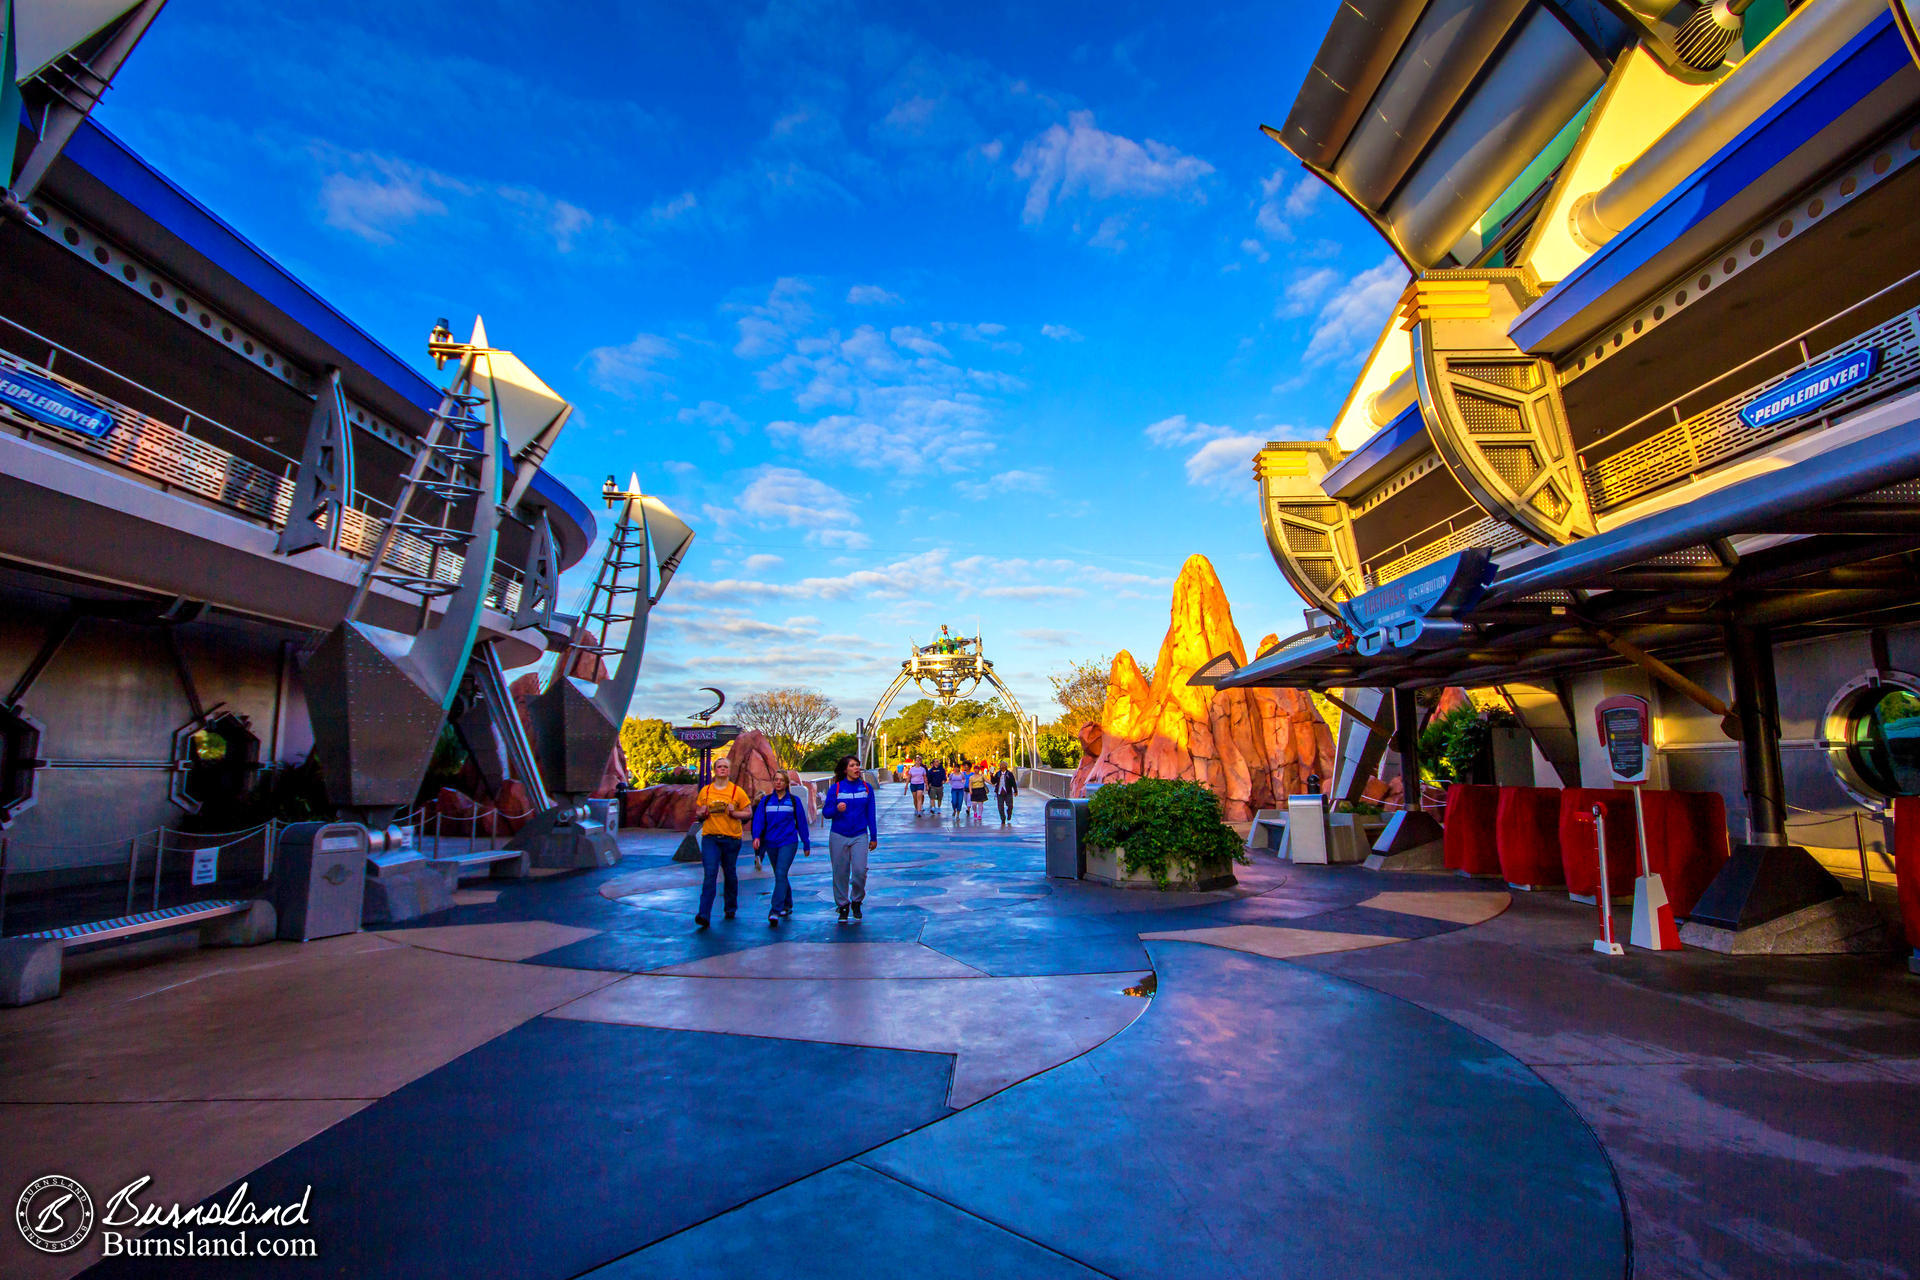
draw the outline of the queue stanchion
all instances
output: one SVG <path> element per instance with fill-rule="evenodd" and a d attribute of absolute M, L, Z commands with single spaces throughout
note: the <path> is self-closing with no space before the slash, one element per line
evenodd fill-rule
<path fill-rule="evenodd" d="M 1594 804 L 1590 810 L 1596 835 L 1596 850 L 1599 878 L 1598 906 L 1600 915 L 1601 937 L 1593 942 L 1593 950 L 1604 955 L 1619 956 L 1624 954 L 1623 948 L 1614 940 L 1611 891 L 1607 861 L 1605 810 L 1601 804 Z"/>
<path fill-rule="evenodd" d="M 1636 947 L 1658 951 L 1676 951 L 1682 949 L 1672 909 L 1661 876 L 1651 868 L 1641 786 L 1635 785 L 1633 789 L 1639 856 L 1640 874 L 1635 883 L 1629 942 Z"/>

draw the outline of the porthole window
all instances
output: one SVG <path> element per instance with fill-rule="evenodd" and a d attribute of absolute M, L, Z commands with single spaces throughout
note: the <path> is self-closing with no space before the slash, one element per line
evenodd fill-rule
<path fill-rule="evenodd" d="M 1879 811 L 1894 797 L 1920 795 L 1920 676 L 1894 671 L 1873 671 L 1845 684 L 1829 705 L 1824 729 L 1829 761 L 1841 785 L 1860 803 Z"/>

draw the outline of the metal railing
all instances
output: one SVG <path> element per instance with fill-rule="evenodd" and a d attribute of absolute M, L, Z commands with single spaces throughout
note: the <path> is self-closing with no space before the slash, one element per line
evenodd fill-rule
<path fill-rule="evenodd" d="M 36 437 L 158 482 L 164 491 L 184 493 L 277 530 L 285 525 L 294 493 L 294 460 L 217 422 L 181 408 L 189 418 L 248 442 L 249 446 L 283 460 L 289 473 L 283 477 L 197 436 L 117 401 L 87 385 L 0 348 L 0 365 L 53 382 L 111 414 L 114 426 L 101 437 L 39 421 L 0 403 L 0 420 L 28 438 Z M 465 560 L 459 552 L 436 547 L 402 531 L 387 552 L 386 563 L 423 578 L 457 583 Z M 388 504 L 356 490 L 351 504 L 343 508 L 339 552 L 360 560 L 371 557 Z M 516 571 L 499 567 L 489 580 L 488 605 L 505 613 L 517 607 L 521 585 Z M 6 324 L 65 354 L 72 354 L 10 321 Z M 105 370 L 123 382 L 174 405 L 121 375 Z"/>
<path fill-rule="evenodd" d="M 1758 364 L 1797 348 L 1799 360 L 1785 370 L 1651 436 L 1587 465 L 1584 476 L 1593 510 L 1600 513 L 1613 511 L 1784 439 L 1822 426 L 1834 416 L 1920 380 L 1920 308 L 1906 310 L 1846 341 L 1818 353 L 1808 347 L 1809 336 L 1919 280 L 1916 271 L 1756 355 L 1585 446 L 1581 451 L 1586 456 L 1663 415 L 1678 417 L 1678 406 L 1711 386 L 1734 386 Z M 1795 377 L 1815 363 L 1874 347 L 1882 353 L 1878 373 L 1810 416 L 1784 416 L 1754 428 L 1740 418 L 1739 410 L 1756 396 Z"/>

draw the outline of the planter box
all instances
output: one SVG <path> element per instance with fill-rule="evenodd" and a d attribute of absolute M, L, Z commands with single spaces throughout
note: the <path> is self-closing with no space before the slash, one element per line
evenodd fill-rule
<path fill-rule="evenodd" d="M 1152 890 L 1158 888 L 1148 873 L 1125 867 L 1125 849 L 1106 850 L 1088 846 L 1085 851 L 1086 865 L 1085 879 L 1090 882 L 1119 888 Z M 1213 862 L 1202 864 L 1197 879 L 1187 880 L 1170 878 L 1167 888 L 1171 890 L 1204 891 L 1229 887 L 1237 883 L 1230 860 L 1223 858 Z"/>

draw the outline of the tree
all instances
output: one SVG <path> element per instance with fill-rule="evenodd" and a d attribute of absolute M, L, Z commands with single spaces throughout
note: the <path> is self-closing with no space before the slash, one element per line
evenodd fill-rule
<path fill-rule="evenodd" d="M 996 697 L 983 701 L 963 698 L 944 708 L 934 700 L 921 698 L 880 724 L 890 747 L 925 757 L 962 755 L 971 760 L 1003 757 L 1006 752 L 1007 733 L 1019 731 L 1015 717 Z"/>
<path fill-rule="evenodd" d="M 669 723 L 662 719 L 627 718 L 620 731 L 620 742 L 630 773 L 643 786 L 657 771 L 692 762 L 694 751 L 673 737 Z"/>
<path fill-rule="evenodd" d="M 821 744 L 805 754 L 798 767 L 809 772 L 833 770 L 842 758 L 858 754 L 858 740 L 854 734 L 842 731 L 833 734 Z"/>
<path fill-rule="evenodd" d="M 1107 696 L 1113 659 L 1105 655 L 1091 659 L 1078 661 L 1049 676 L 1055 699 L 1066 711 L 1054 725 L 1062 731 L 1073 735 L 1083 724 L 1099 721 Z M 1148 663 L 1139 668 L 1144 681 L 1151 686 L 1154 678 L 1154 666 Z"/>
<path fill-rule="evenodd" d="M 1049 728 L 1039 733 L 1038 748 L 1042 765 L 1049 768 L 1076 768 L 1081 763 L 1084 752 L 1077 734 L 1056 728 Z"/>
<path fill-rule="evenodd" d="M 841 717 L 840 708 L 816 690 L 804 688 L 779 688 L 751 695 L 738 705 L 737 719 L 743 726 L 760 731 L 773 743 L 783 762 L 792 768 L 810 750 L 823 742 L 834 729 Z"/>

